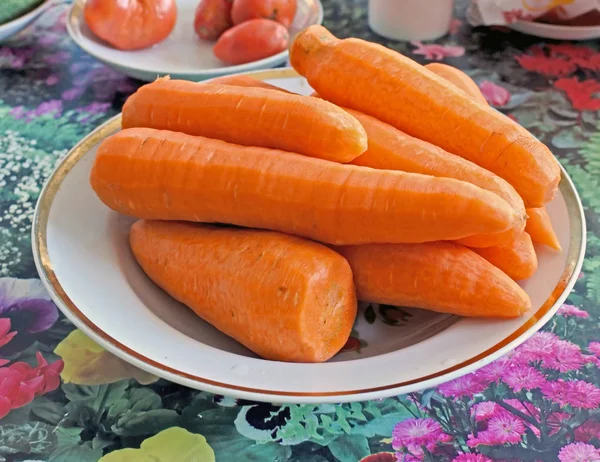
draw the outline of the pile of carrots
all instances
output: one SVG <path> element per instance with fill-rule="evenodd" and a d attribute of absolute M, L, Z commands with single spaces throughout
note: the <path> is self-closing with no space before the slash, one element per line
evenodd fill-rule
<path fill-rule="evenodd" d="M 544 205 L 556 195 L 561 170 L 548 148 L 509 118 L 488 107 L 476 84 L 460 71 L 440 64 L 423 66 L 384 47 L 358 39 L 338 40 L 321 26 L 312 26 L 297 36 L 290 49 L 291 64 L 317 92 L 312 96 L 300 96 L 246 76 L 223 77 L 204 84 L 160 79 L 139 89 L 124 105 L 121 131 L 101 143 L 89 180 L 98 197 L 111 209 L 140 219 L 131 229 L 130 240 L 135 258 L 153 281 L 210 323 L 266 359 L 303 362 L 323 362 L 337 353 L 348 339 L 356 314 L 357 299 L 468 316 L 507 318 L 520 316 L 532 307 L 529 297 L 514 280 L 527 279 L 538 269 L 533 241 L 561 250 Z"/>

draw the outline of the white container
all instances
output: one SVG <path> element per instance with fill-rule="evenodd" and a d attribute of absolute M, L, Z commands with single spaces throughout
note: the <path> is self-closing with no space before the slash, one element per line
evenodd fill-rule
<path fill-rule="evenodd" d="M 448 33 L 452 19 L 454 0 L 369 0 L 369 7 L 368 16 L 370 28 L 376 33 L 390 39 L 407 41 L 434 40 Z"/>

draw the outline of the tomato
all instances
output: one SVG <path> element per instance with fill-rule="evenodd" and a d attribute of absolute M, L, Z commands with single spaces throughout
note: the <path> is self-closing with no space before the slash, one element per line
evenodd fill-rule
<path fill-rule="evenodd" d="M 297 0 L 234 0 L 231 13 L 233 22 L 236 25 L 252 19 L 261 18 L 271 19 L 280 23 L 289 28 L 293 21 L 296 12 L 297 4 Z"/>
<path fill-rule="evenodd" d="M 86 24 L 95 35 L 117 49 L 126 50 L 134 50 L 146 48 L 163 41 L 171 32 L 175 26 L 177 14 L 175 0 L 88 0 L 85 5 L 84 16 Z"/>
<path fill-rule="evenodd" d="M 220 35 L 228 29 L 233 26 L 231 16 L 232 0 L 202 0 L 197 8 L 195 16 L 194 27 L 197 34 L 201 39 L 210 40 L 214 40 L 218 39 Z"/>
<path fill-rule="evenodd" d="M 247 63 L 269 57 L 286 49 L 288 45 L 289 37 L 287 29 L 281 23 L 266 19 L 253 19 L 237 25 L 223 33 L 217 42 L 213 50 L 216 57 L 228 64 L 234 65 Z"/>

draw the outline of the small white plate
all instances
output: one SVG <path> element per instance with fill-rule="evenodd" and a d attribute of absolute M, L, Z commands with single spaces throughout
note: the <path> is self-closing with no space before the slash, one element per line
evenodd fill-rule
<path fill-rule="evenodd" d="M 6 23 L 0 25 L 0 42 L 9 38 L 22 30 L 40 16 L 46 9 L 50 7 L 54 0 L 46 0 L 34 9 L 24 15 Z"/>
<path fill-rule="evenodd" d="M 573 26 L 549 24 L 530 21 L 518 21 L 507 26 L 515 30 L 527 34 L 543 38 L 547 38 L 561 40 L 572 40 L 574 41 L 589 40 L 600 38 L 600 26 Z"/>
<path fill-rule="evenodd" d="M 191 310 L 178 303 L 151 282 L 135 262 L 128 244 L 128 231 L 133 220 L 111 211 L 100 202 L 89 185 L 89 175 L 98 145 L 105 138 L 120 130 L 120 115 L 94 131 L 78 144 L 57 167 L 41 194 L 34 218 L 33 247 L 36 264 L 41 278 L 53 299 L 68 318 L 94 340 L 118 356 L 140 368 L 186 386 L 241 398 L 272 402 L 335 402 L 373 399 L 410 392 L 433 386 L 477 369 L 515 348 L 550 319 L 571 290 L 581 269 L 585 244 L 585 224 L 581 204 L 571 181 L 563 170 L 559 195 L 547 207 L 564 252 L 558 253 L 538 247 L 539 269 L 535 276 L 521 284 L 532 298 L 533 310 L 522 318 L 511 320 L 468 319 L 419 310 L 384 306 L 362 306 L 347 350 L 324 364 L 296 364 L 263 360 L 194 315 Z M 252 74 L 256 77 L 291 91 L 310 95 L 310 86 L 291 69 L 277 69 Z"/>
<path fill-rule="evenodd" d="M 167 39 L 153 47 L 137 51 L 123 51 L 113 48 L 95 36 L 86 25 L 83 15 L 84 0 L 77 0 L 72 6 L 68 16 L 67 29 L 70 35 L 79 47 L 107 65 L 128 76 L 145 81 L 152 81 L 161 76 L 169 75 L 173 78 L 199 81 L 224 75 L 271 68 L 284 64 L 287 60 L 289 54 L 287 50 L 262 60 L 235 66 L 228 66 L 215 57 L 212 50 L 215 42 L 201 40 L 196 36 L 193 25 L 196 8 L 200 0 L 177 0 L 177 22 L 175 28 Z M 311 25 L 321 24 L 323 17 L 323 9 L 320 0 L 298 0 L 298 6 L 295 18 L 290 28 L 290 37 L 294 37 L 298 32 Z"/>

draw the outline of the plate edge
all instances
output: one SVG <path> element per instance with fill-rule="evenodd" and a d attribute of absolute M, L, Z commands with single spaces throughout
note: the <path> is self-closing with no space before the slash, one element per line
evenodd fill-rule
<path fill-rule="evenodd" d="M 575 216 L 570 216 L 570 243 L 565 268 L 558 283 L 549 297 L 529 320 L 497 344 L 470 359 L 430 375 L 399 383 L 364 389 L 333 392 L 292 392 L 251 388 L 214 381 L 173 369 L 135 352 L 95 326 L 72 302 L 58 281 L 49 258 L 46 239 L 46 230 L 52 202 L 65 177 L 92 146 L 120 127 L 121 115 L 119 114 L 98 127 L 78 143 L 59 163 L 42 189 L 36 206 L 32 229 L 32 246 L 35 264 L 42 281 L 53 299 L 67 317 L 78 327 L 84 326 L 95 334 L 95 339 L 115 355 L 143 369 L 160 376 L 169 375 L 168 379 L 186 386 L 203 389 L 216 393 L 242 396 L 263 401 L 292 402 L 298 403 L 335 402 L 337 397 L 343 397 L 345 401 L 370 399 L 382 394 L 390 395 L 405 392 L 405 388 L 418 384 L 410 390 L 427 388 L 467 373 L 492 361 L 523 342 L 541 327 L 556 311 L 559 305 L 569 294 L 581 269 L 586 245 L 585 237 L 586 229 L 585 217 L 580 199 L 572 181 L 562 166 L 560 187 L 568 209 Z M 263 80 L 294 77 L 298 74 L 290 68 L 250 72 L 251 76 Z"/>

